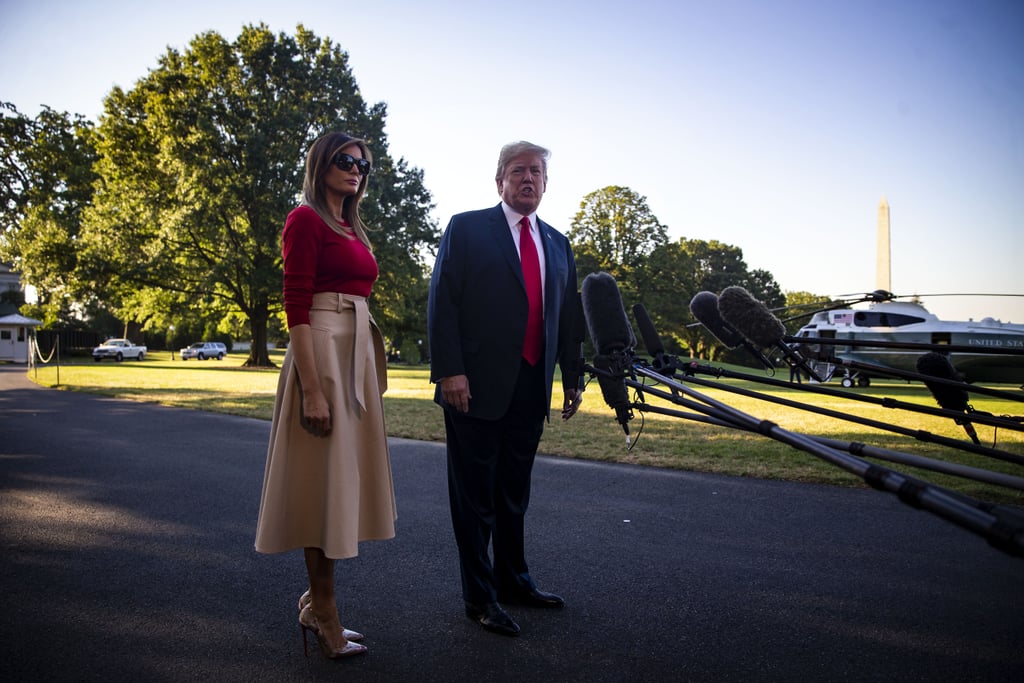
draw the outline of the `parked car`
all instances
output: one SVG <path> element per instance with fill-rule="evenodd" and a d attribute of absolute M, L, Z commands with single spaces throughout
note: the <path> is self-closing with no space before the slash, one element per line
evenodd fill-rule
<path fill-rule="evenodd" d="M 195 358 L 199 360 L 205 360 L 209 358 L 223 359 L 227 352 L 225 344 L 217 342 L 196 342 L 187 347 L 180 350 L 180 355 L 182 360 L 186 360 L 190 358 Z"/>
<path fill-rule="evenodd" d="M 118 362 L 120 362 L 126 358 L 134 358 L 142 362 L 147 351 L 147 346 L 136 345 L 127 339 L 116 338 L 118 339 L 107 339 L 99 346 L 92 349 L 92 357 L 98 362 L 105 358 L 110 358 Z"/>

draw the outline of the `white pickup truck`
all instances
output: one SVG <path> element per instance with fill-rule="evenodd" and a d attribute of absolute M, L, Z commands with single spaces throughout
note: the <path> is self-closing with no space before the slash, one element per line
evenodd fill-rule
<path fill-rule="evenodd" d="M 92 350 L 92 356 L 97 363 L 105 358 L 109 358 L 119 362 L 127 358 L 133 358 L 140 361 L 144 359 L 147 350 L 147 346 L 138 346 L 126 339 L 108 339 L 99 346 Z"/>

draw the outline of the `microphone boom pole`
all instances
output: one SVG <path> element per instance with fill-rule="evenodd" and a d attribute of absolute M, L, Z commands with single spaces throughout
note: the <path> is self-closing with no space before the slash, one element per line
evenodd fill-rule
<path fill-rule="evenodd" d="M 810 437 L 786 430 L 771 421 L 758 419 L 701 394 L 681 383 L 642 366 L 635 366 L 636 375 L 650 378 L 684 395 L 695 397 L 705 405 L 689 402 L 700 412 L 721 416 L 742 429 L 758 433 L 808 453 L 860 477 L 873 488 L 895 494 L 903 502 L 914 507 L 924 509 L 985 538 L 991 545 L 1011 555 L 1024 556 L 1024 528 L 1014 527 L 987 511 L 966 502 L 964 498 L 942 488 L 819 443 Z M 633 379 L 626 384 L 645 386 Z M 678 396 L 669 400 L 679 400 Z"/>
<path fill-rule="evenodd" d="M 796 384 L 768 377 L 764 377 L 707 366 L 694 362 L 683 362 L 671 357 L 664 357 L 661 362 L 661 367 L 680 370 L 687 376 L 699 373 L 769 385 L 775 387 L 866 403 L 887 408 L 901 409 L 939 417 L 964 418 L 963 412 L 942 408 L 935 408 L 892 398 L 867 395 L 831 388 L 824 385 Z M 979 424 L 1019 431 L 1024 431 L 1024 420 L 991 415 L 987 413 L 976 412 L 971 414 L 970 419 Z M 754 393 L 737 388 L 728 390 L 771 401 L 775 398 Z M 702 380 L 694 380 L 706 386 L 721 386 Z M 791 406 L 806 409 L 806 404 L 794 402 Z M 654 364 L 656 370 L 661 368 Z"/>
<path fill-rule="evenodd" d="M 897 342 L 891 341 L 832 337 L 800 336 L 783 335 L 782 341 L 786 343 L 809 344 L 818 344 L 834 346 L 851 346 L 946 352 L 981 354 L 1012 355 L 1024 355 L 1024 350 L 1012 348 L 990 347 L 983 347 L 964 345 L 919 343 L 915 342 Z"/>
<path fill-rule="evenodd" d="M 689 375 L 688 380 L 699 385 L 729 392 L 834 418 L 910 437 L 920 441 L 941 445 L 1017 464 L 1024 465 L 1024 457 L 996 449 L 931 433 L 924 430 L 908 428 L 893 424 L 786 399 L 781 397 L 764 394 L 740 387 L 705 380 Z M 1024 430 L 1019 424 L 1005 422 L 994 422 L 999 418 L 986 418 L 987 422 L 1010 429 Z M 926 412 L 945 417 L 947 412 L 918 405 L 920 412 Z"/>
<path fill-rule="evenodd" d="M 991 484 L 1024 491 L 1024 477 L 987 470 L 882 448 L 855 442 L 846 442 L 821 436 L 807 435 L 820 444 L 856 455 L 889 461 Z M 736 428 L 751 431 L 743 426 L 729 421 L 724 418 L 716 418 L 709 415 L 686 413 L 644 402 L 635 404 L 635 408 L 640 411 L 694 420 L 722 427 Z M 643 391 L 678 404 L 676 395 L 644 384 Z"/>
<path fill-rule="evenodd" d="M 918 373 L 890 368 L 883 366 L 844 359 L 836 359 L 829 361 L 836 365 L 881 375 L 904 379 L 924 382 L 926 381 L 957 388 L 962 388 L 973 393 L 982 394 L 1018 402 L 1024 402 L 1024 395 L 1020 395 L 1007 391 L 969 384 L 961 381 L 930 377 Z"/>

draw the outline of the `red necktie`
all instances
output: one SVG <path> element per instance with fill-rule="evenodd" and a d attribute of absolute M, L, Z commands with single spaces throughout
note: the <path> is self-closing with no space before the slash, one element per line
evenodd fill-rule
<path fill-rule="evenodd" d="M 529 217 L 524 217 L 520 222 L 520 252 L 521 264 L 529 306 L 529 310 L 522 355 L 531 366 L 536 364 L 543 355 L 543 309 L 541 275 L 537 249 L 531 235 Z"/>

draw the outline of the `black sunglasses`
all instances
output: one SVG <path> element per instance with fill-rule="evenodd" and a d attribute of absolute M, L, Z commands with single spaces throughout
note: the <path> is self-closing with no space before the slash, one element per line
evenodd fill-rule
<path fill-rule="evenodd" d="M 365 176 L 369 174 L 371 170 L 371 164 L 368 160 L 361 158 L 356 158 L 351 155 L 344 153 L 338 153 L 331 159 L 331 163 L 343 171 L 350 172 L 354 166 L 358 169 L 359 174 Z"/>

